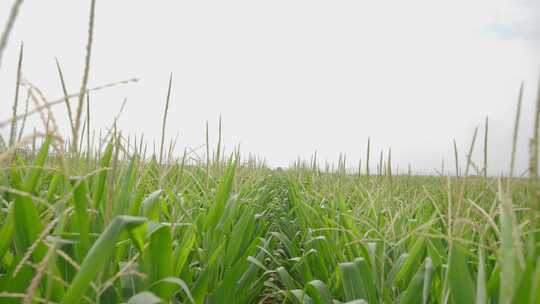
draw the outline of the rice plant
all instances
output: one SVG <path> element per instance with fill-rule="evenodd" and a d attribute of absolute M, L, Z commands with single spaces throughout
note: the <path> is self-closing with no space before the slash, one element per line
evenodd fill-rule
<path fill-rule="evenodd" d="M 365 169 L 347 170 L 345 155 L 341 156 L 337 168 L 319 166 L 316 154 L 309 163 L 299 160 L 286 170 L 269 168 L 256 157 L 243 158 L 238 148 L 226 156 L 222 147 L 220 118 L 217 149 L 211 152 L 207 124 L 205 156 L 187 151 L 179 158 L 173 153 L 174 141 L 166 148 L 165 128 L 171 93 L 171 74 L 165 103 L 159 152 L 149 153 L 142 137 L 127 137 L 118 130 L 115 123 L 95 141 L 90 139 L 90 91 L 126 83 L 131 80 L 88 89 L 95 1 L 92 1 L 86 57 L 81 90 L 72 94 L 67 92 L 60 64 L 56 61 L 64 98 L 49 102 L 40 97 L 39 89 L 29 86 L 27 98 L 35 101 L 35 107 L 21 115 L 17 113 L 22 55 L 21 47 L 13 118 L 0 123 L 1 128 L 9 127 L 10 140 L 0 142 L 0 303 L 300 303 L 304 304 L 367 303 L 540 303 L 540 186 L 537 178 L 539 109 L 535 113 L 536 126 L 531 140 L 529 177 L 514 178 L 514 171 L 523 89 L 519 92 L 509 177 L 492 178 L 487 175 L 488 119 L 484 122 L 483 167 L 473 174 L 472 154 L 478 129 L 474 132 L 463 173 L 458 160 L 458 149 L 454 140 L 455 174 L 446 176 L 443 163 L 440 176 L 425 176 L 401 175 L 392 166 L 391 152 L 381 153 L 376 175 L 370 169 L 371 138 L 367 142 Z M 58 130 L 51 107 L 62 102 L 68 109 L 71 137 L 65 140 Z M 35 113 L 42 117 L 43 129 L 25 137 L 24 120 Z M 8 36 L 22 1 L 16 1 L 8 26 L 2 35 L 0 54 L 6 46 Z M 69 99 L 78 99 L 77 107 L 71 108 Z"/>

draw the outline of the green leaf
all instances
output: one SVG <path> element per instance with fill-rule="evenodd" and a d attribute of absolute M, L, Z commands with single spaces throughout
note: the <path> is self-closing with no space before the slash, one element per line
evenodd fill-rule
<path fill-rule="evenodd" d="M 296 289 L 296 285 L 297 286 L 294 279 L 293 278 L 284 267 L 281 266 L 276 269 L 276 273 L 277 273 L 283 285 L 289 290 L 291 290 Z"/>
<path fill-rule="evenodd" d="M 39 151 L 35 159 L 32 167 L 28 173 L 26 179 L 24 187 L 24 191 L 31 192 L 29 193 L 34 193 L 38 187 L 38 181 L 44 170 L 43 168 L 48 155 L 49 148 L 51 140 L 50 137 L 47 137 L 44 142 Z"/>
<path fill-rule="evenodd" d="M 402 304 L 424 303 L 429 303 L 429 293 L 431 285 L 432 265 L 431 257 L 427 257 L 421 267 L 417 271 L 410 282 L 407 288 L 401 297 L 399 303 Z"/>
<path fill-rule="evenodd" d="M 150 220 L 157 221 L 159 220 L 160 201 L 159 199 L 164 190 L 160 189 L 153 192 L 146 197 L 141 204 L 139 215 L 149 218 Z"/>
<path fill-rule="evenodd" d="M 395 282 L 396 280 L 396 276 L 400 270 L 403 266 L 406 260 L 408 259 L 409 255 L 408 253 L 404 253 L 399 256 L 399 257 L 393 264 L 387 276 L 385 282 L 385 286 L 386 284 L 387 288 L 391 288 L 394 281 Z"/>
<path fill-rule="evenodd" d="M 210 209 L 206 219 L 206 228 L 207 230 L 217 226 L 218 222 L 223 214 L 231 192 L 235 169 L 235 163 L 229 164 L 221 181 L 220 182 L 217 193 L 216 192 L 215 200 Z"/>
<path fill-rule="evenodd" d="M 174 288 L 171 288 L 173 294 L 174 293 L 180 289 L 182 289 L 186 295 L 186 296 L 191 303 L 195 303 L 195 301 L 188 286 L 182 279 L 175 277 L 166 277 L 155 282 L 149 287 L 154 287 L 154 285 L 170 285 Z"/>
<path fill-rule="evenodd" d="M 475 285 L 471 277 L 467 263 L 466 252 L 458 243 L 453 243 L 449 259 L 449 265 L 448 274 L 451 298 L 455 304 L 464 303 L 474 303 L 475 297 Z"/>
<path fill-rule="evenodd" d="M 501 189 L 500 191 L 501 202 L 500 209 L 501 243 L 499 251 L 499 263 L 501 268 L 500 277 L 500 291 L 499 300 L 501 304 L 509 304 L 512 300 L 516 289 L 518 257 L 517 248 L 517 243 L 519 243 L 519 236 L 514 233 L 517 229 L 515 222 L 515 216 L 512 208 L 512 201 Z"/>
<path fill-rule="evenodd" d="M 183 239 L 180 245 L 176 247 L 173 255 L 174 275 L 179 275 L 188 260 L 190 253 L 194 246 L 197 239 L 197 235 L 195 232 L 195 227 L 190 225 L 183 235 Z"/>
<path fill-rule="evenodd" d="M 79 271 L 71 283 L 61 303 L 77 303 L 88 288 L 90 284 L 100 271 L 104 269 L 109 263 L 116 246 L 116 241 L 121 232 L 125 229 L 129 230 L 135 228 L 144 223 L 146 219 L 141 217 L 123 216 L 117 216 L 99 237 L 93 245 L 83 261 Z"/>
<path fill-rule="evenodd" d="M 108 169 L 112 156 L 113 148 L 113 144 L 111 140 L 107 146 L 99 164 L 100 171 L 94 180 L 93 187 L 92 186 L 93 193 L 92 198 L 93 196 L 93 204 L 96 209 L 101 210 L 101 202 L 103 197 L 108 173 Z"/>
<path fill-rule="evenodd" d="M 130 199 L 132 196 L 132 190 L 135 183 L 137 176 L 137 172 L 136 163 L 137 157 L 133 156 L 130 161 L 127 169 L 122 175 L 120 179 L 120 183 L 122 191 L 119 191 L 115 198 L 114 203 L 114 216 L 128 213 Z"/>
<path fill-rule="evenodd" d="M 154 284 L 164 278 L 171 276 L 172 272 L 171 263 L 172 255 L 171 232 L 170 226 L 166 225 L 159 225 L 159 227 L 153 231 L 150 237 L 150 244 L 148 250 L 148 257 L 147 261 L 149 265 L 148 277 L 148 281 L 150 285 Z M 166 284 L 157 284 L 151 290 L 165 301 L 168 301 L 172 293 L 171 287 Z"/>
<path fill-rule="evenodd" d="M 366 259 L 359 257 L 354 260 L 354 264 L 358 267 L 362 280 L 363 289 L 365 290 L 367 297 L 368 302 L 376 302 L 377 298 L 377 295 L 374 282 L 373 281 L 374 276 L 371 271 L 368 265 Z"/>
<path fill-rule="evenodd" d="M 432 290 L 432 285 L 433 267 L 433 263 L 431 257 L 427 257 L 424 264 L 423 288 L 422 295 L 422 303 L 424 304 L 428 304 L 430 299 L 430 293 Z"/>
<path fill-rule="evenodd" d="M 486 286 L 486 277 L 485 268 L 484 255 L 483 240 L 481 240 L 480 245 L 478 249 L 478 268 L 477 272 L 476 291 L 476 304 L 487 304 L 488 300 Z"/>
<path fill-rule="evenodd" d="M 312 299 L 314 304 L 333 304 L 333 302 L 331 294 L 327 287 L 322 281 L 318 280 L 313 280 L 306 285 L 306 292 Z"/>
<path fill-rule="evenodd" d="M 157 304 L 164 303 L 161 298 L 160 298 L 151 292 L 147 291 L 143 291 L 138 293 L 133 296 L 128 300 L 127 304 Z"/>
<path fill-rule="evenodd" d="M 532 286 L 531 287 L 532 293 L 530 299 L 530 303 L 539 303 L 540 301 L 540 258 L 539 256 L 536 260 L 536 265 L 532 282 Z"/>
<path fill-rule="evenodd" d="M 415 272 L 418 267 L 421 263 L 423 258 L 426 245 L 425 239 L 422 235 L 416 238 L 410 251 L 408 256 L 405 260 L 403 264 L 399 269 L 394 279 L 394 285 L 400 282 L 407 283 Z"/>
<path fill-rule="evenodd" d="M 15 228 L 14 215 L 14 211 L 13 204 L 10 204 L 8 210 L 7 215 L 4 221 L 0 230 L 0 261 L 2 261 L 5 255 L 9 248 L 9 245 L 12 240 L 12 238 Z"/>
<path fill-rule="evenodd" d="M 363 285 L 361 274 L 359 268 L 353 263 L 348 262 L 339 264 L 339 269 L 341 273 L 341 278 L 344 290 L 345 296 L 345 300 L 348 301 L 359 299 L 367 299 L 367 295 Z"/>
<path fill-rule="evenodd" d="M 297 289 L 293 289 L 295 290 L 290 290 L 289 293 L 292 294 L 294 300 L 295 298 L 299 304 L 313 304 L 313 301 L 310 296 L 306 294 L 303 290 Z"/>
<path fill-rule="evenodd" d="M 89 196 L 88 185 L 86 179 L 79 177 L 74 177 L 71 181 L 74 187 L 74 194 L 73 199 L 75 203 L 76 223 L 77 221 L 79 236 L 80 234 L 80 246 L 78 246 L 78 250 L 80 253 L 81 261 L 83 256 L 87 251 L 90 246 L 90 240 L 89 236 L 90 226 L 90 221 L 88 215 L 87 208 L 89 207 L 88 194 Z"/>

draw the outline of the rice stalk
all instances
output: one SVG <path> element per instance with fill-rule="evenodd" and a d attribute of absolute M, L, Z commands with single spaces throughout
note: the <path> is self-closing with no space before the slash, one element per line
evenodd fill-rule
<path fill-rule="evenodd" d="M 62 70 L 59 62 L 57 58 L 55 58 L 55 60 L 60 80 L 62 89 L 64 95 L 64 99 L 68 115 L 68 118 L 71 132 L 73 133 L 74 131 L 74 127 L 73 123 L 74 123 L 72 111 L 71 106 L 69 99 L 69 95 L 66 86 Z"/>
<path fill-rule="evenodd" d="M 521 112 L 522 102 L 524 87 L 524 83 L 521 83 L 518 96 L 516 112 L 512 139 L 512 147 L 510 167 L 509 176 L 509 183 L 511 183 L 511 181 L 514 175 L 515 164 L 517 145 L 519 129 L 519 125 Z"/>
<path fill-rule="evenodd" d="M 170 75 L 168 88 L 166 102 L 162 122 L 161 142 L 160 146 L 159 163 L 162 164 L 163 150 L 165 138 L 166 123 L 168 114 L 169 105 L 171 93 L 172 81 L 172 72 Z"/>
<path fill-rule="evenodd" d="M 369 179 L 370 173 L 370 138 L 368 137 L 367 149 L 366 154 L 366 175 Z"/>
<path fill-rule="evenodd" d="M 6 120 L 0 122 L 0 128 L 4 127 L 10 124 L 15 120 L 18 120 L 29 116 L 39 112 L 45 109 L 50 108 L 58 104 L 63 103 L 66 99 L 66 97 L 61 98 L 53 100 L 54 101 L 49 101 L 33 109 L 26 114 L 20 114 L 15 117 L 12 117 Z M 94 87 L 87 90 L 87 92 L 97 91 L 113 87 L 120 85 L 127 84 L 138 81 L 138 79 L 134 78 L 133 79 L 123 80 L 124 81 L 113 82 L 103 85 Z M 79 96 L 80 92 L 75 94 L 70 94 L 67 98 L 71 98 Z"/>
<path fill-rule="evenodd" d="M 455 168 L 455 176 L 458 177 L 460 176 L 459 165 L 458 149 L 457 148 L 456 140 L 454 138 L 453 143 L 454 152 Z"/>
<path fill-rule="evenodd" d="M 22 123 L 20 129 L 19 128 L 19 133 L 17 137 L 17 141 L 20 141 L 24 132 L 27 118 L 28 114 L 28 109 L 30 98 L 30 94 L 31 94 L 30 90 L 32 89 L 28 89 L 27 93 L 27 97 L 25 102 L 25 106 L 24 115 L 22 119 Z"/>
<path fill-rule="evenodd" d="M 78 98 L 78 102 L 76 112 L 74 124 L 74 128 L 72 134 L 72 154 L 77 154 L 77 147 L 81 118 L 83 110 L 84 99 L 87 89 L 88 81 L 89 77 L 91 56 L 92 52 L 93 36 L 94 28 L 95 10 L 95 6 L 96 0 L 91 0 L 90 12 L 88 30 L 86 50 L 85 62 L 80 91 Z"/>
<path fill-rule="evenodd" d="M 11 34 L 13 27 L 19 13 L 20 8 L 23 2 L 23 0 L 15 0 L 12 6 L 5 26 L 1 36 L 0 37 L 0 67 L 1 69 L 3 53 L 7 46 L 10 34 Z"/>
<path fill-rule="evenodd" d="M 12 110 L 12 117 L 16 117 L 17 115 L 19 92 L 22 74 L 21 73 L 22 68 L 23 56 L 24 45 L 25 44 L 21 43 L 17 68 L 17 76 L 16 80 L 15 95 Z M 13 120 L 11 126 L 10 132 L 9 145 L 12 146 L 15 142 L 17 134 L 17 120 Z"/>
<path fill-rule="evenodd" d="M 87 93 L 86 108 L 86 113 L 87 129 L 87 137 L 86 135 L 87 143 L 87 160 L 90 160 L 91 151 L 90 138 L 90 118 L 91 120 L 90 111 L 90 93 Z"/>
<path fill-rule="evenodd" d="M 484 179 L 487 179 L 488 153 L 488 125 L 489 121 L 487 116 L 485 120 L 484 138 L 484 142 L 483 151 L 484 151 L 483 156 L 483 173 Z"/>

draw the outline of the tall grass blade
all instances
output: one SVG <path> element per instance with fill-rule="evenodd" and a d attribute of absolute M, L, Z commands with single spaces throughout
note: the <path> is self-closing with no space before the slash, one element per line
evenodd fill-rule
<path fill-rule="evenodd" d="M 85 257 L 77 274 L 71 282 L 61 303 L 77 303 L 86 291 L 97 274 L 104 269 L 110 263 L 110 259 L 115 249 L 117 238 L 124 229 L 131 230 L 143 224 L 146 220 L 145 218 L 128 216 L 119 216 L 114 219 L 99 237 L 93 245 Z"/>

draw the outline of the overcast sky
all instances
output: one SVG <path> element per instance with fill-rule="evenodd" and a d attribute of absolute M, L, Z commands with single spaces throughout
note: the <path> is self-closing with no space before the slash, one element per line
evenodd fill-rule
<path fill-rule="evenodd" d="M 520 81 L 525 81 L 526 85 L 518 152 L 518 168 L 524 171 L 528 159 L 527 142 L 532 132 L 534 102 L 540 69 L 540 3 L 534 0 L 495 0 L 325 1 L 311 0 L 235 1 L 159 1 L 97 0 L 94 47 L 90 75 L 90 86 L 137 77 L 141 82 L 92 94 L 92 123 L 95 128 L 110 126 L 125 97 L 129 101 L 118 123 L 125 133 L 143 133 L 150 141 L 159 136 L 169 74 L 174 78 L 167 134 L 172 137 L 179 133 L 178 154 L 186 147 L 204 144 L 204 122 L 209 121 L 211 138 L 217 136 L 218 116 L 223 116 L 224 139 L 229 149 L 241 142 L 242 151 L 264 157 L 271 166 L 286 166 L 298 157 L 309 158 L 316 150 L 320 160 L 337 161 L 340 153 L 346 153 L 351 166 L 364 157 L 368 135 L 372 140 L 373 159 L 391 147 L 393 163 L 404 171 L 409 163 L 419 172 L 430 173 L 445 159 L 448 168 L 453 167 L 452 139 L 456 138 L 463 162 L 475 127 L 483 134 L 483 121 L 487 115 L 490 120 L 489 172 L 496 175 L 509 166 L 512 129 Z M 69 91 L 76 92 L 80 87 L 90 1 L 56 0 L 26 0 L 23 5 L 3 59 L 0 75 L 0 120 L 9 119 L 14 92 L 18 44 L 25 42 L 24 77 L 42 89 L 50 100 L 63 96 L 53 58 L 58 57 L 63 67 Z M 4 25 L 12 1 L 0 1 L 0 25 Z M 67 136 L 68 125 L 64 107 L 55 109 L 62 129 Z M 476 149 L 479 153 L 482 141 L 480 137 Z M 481 164 L 480 152 L 474 159 Z"/>

